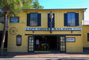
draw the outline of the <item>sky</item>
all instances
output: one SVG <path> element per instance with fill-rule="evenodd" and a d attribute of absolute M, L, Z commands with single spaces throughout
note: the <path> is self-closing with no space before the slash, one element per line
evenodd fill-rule
<path fill-rule="evenodd" d="M 39 0 L 40 6 L 41 4 L 44 8 L 45 9 L 57 9 L 60 8 L 58 9 L 63 8 L 87 8 L 87 9 L 84 14 L 84 20 L 89 20 L 89 0 Z"/>

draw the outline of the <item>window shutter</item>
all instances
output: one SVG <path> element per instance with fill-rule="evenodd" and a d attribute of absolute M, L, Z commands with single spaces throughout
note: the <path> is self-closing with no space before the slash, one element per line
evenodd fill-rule
<path fill-rule="evenodd" d="M 27 14 L 27 26 L 30 26 L 30 14 Z"/>
<path fill-rule="evenodd" d="M 50 14 L 48 12 L 48 28 L 50 28 L 50 23 L 51 19 L 50 18 Z"/>
<path fill-rule="evenodd" d="M 41 26 L 41 15 L 42 14 L 38 13 L 38 19 L 37 20 L 38 26 Z"/>
<path fill-rule="evenodd" d="M 75 13 L 75 25 L 78 26 L 79 26 L 79 13 Z"/>
<path fill-rule="evenodd" d="M 64 26 L 65 26 L 69 25 L 67 23 L 67 13 L 64 13 Z"/>
<path fill-rule="evenodd" d="M 55 26 L 55 14 L 53 12 L 53 17 L 52 24 L 52 28 L 56 27 Z"/>

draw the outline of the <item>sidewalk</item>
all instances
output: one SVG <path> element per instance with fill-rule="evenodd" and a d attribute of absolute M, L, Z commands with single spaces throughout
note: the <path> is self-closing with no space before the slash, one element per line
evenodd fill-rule
<path fill-rule="evenodd" d="M 46 54 L 42 53 L 44 54 L 34 53 L 10 53 L 6 56 L 2 57 L 2 58 L 6 57 L 7 58 L 13 58 L 11 57 L 18 58 L 89 58 L 89 54 L 73 54 L 61 53 L 63 54 L 59 53 L 44 53 Z"/>
<path fill-rule="evenodd" d="M 24 58 L 28 57 L 41 58 L 89 58 L 89 55 L 85 55 L 77 54 L 39 54 L 35 55 L 18 55 L 13 57 L 26 57 Z"/>

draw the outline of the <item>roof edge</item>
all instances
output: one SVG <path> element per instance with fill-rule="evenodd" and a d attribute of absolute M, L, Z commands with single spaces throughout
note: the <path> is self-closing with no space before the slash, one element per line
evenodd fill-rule
<path fill-rule="evenodd" d="M 87 8 L 61 8 L 59 9 L 22 9 L 25 10 L 87 10 Z"/>

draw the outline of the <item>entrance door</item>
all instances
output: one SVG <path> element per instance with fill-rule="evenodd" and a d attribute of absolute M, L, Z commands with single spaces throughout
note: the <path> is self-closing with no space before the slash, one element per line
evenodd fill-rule
<path fill-rule="evenodd" d="M 29 36 L 28 41 L 28 51 L 34 51 L 34 40 L 33 36 Z"/>
<path fill-rule="evenodd" d="M 65 36 L 58 36 L 57 43 L 57 49 L 61 52 L 66 52 L 66 45 Z"/>
<path fill-rule="evenodd" d="M 60 38 L 60 52 L 66 52 L 66 43 L 65 38 L 66 37 L 62 36 Z"/>

